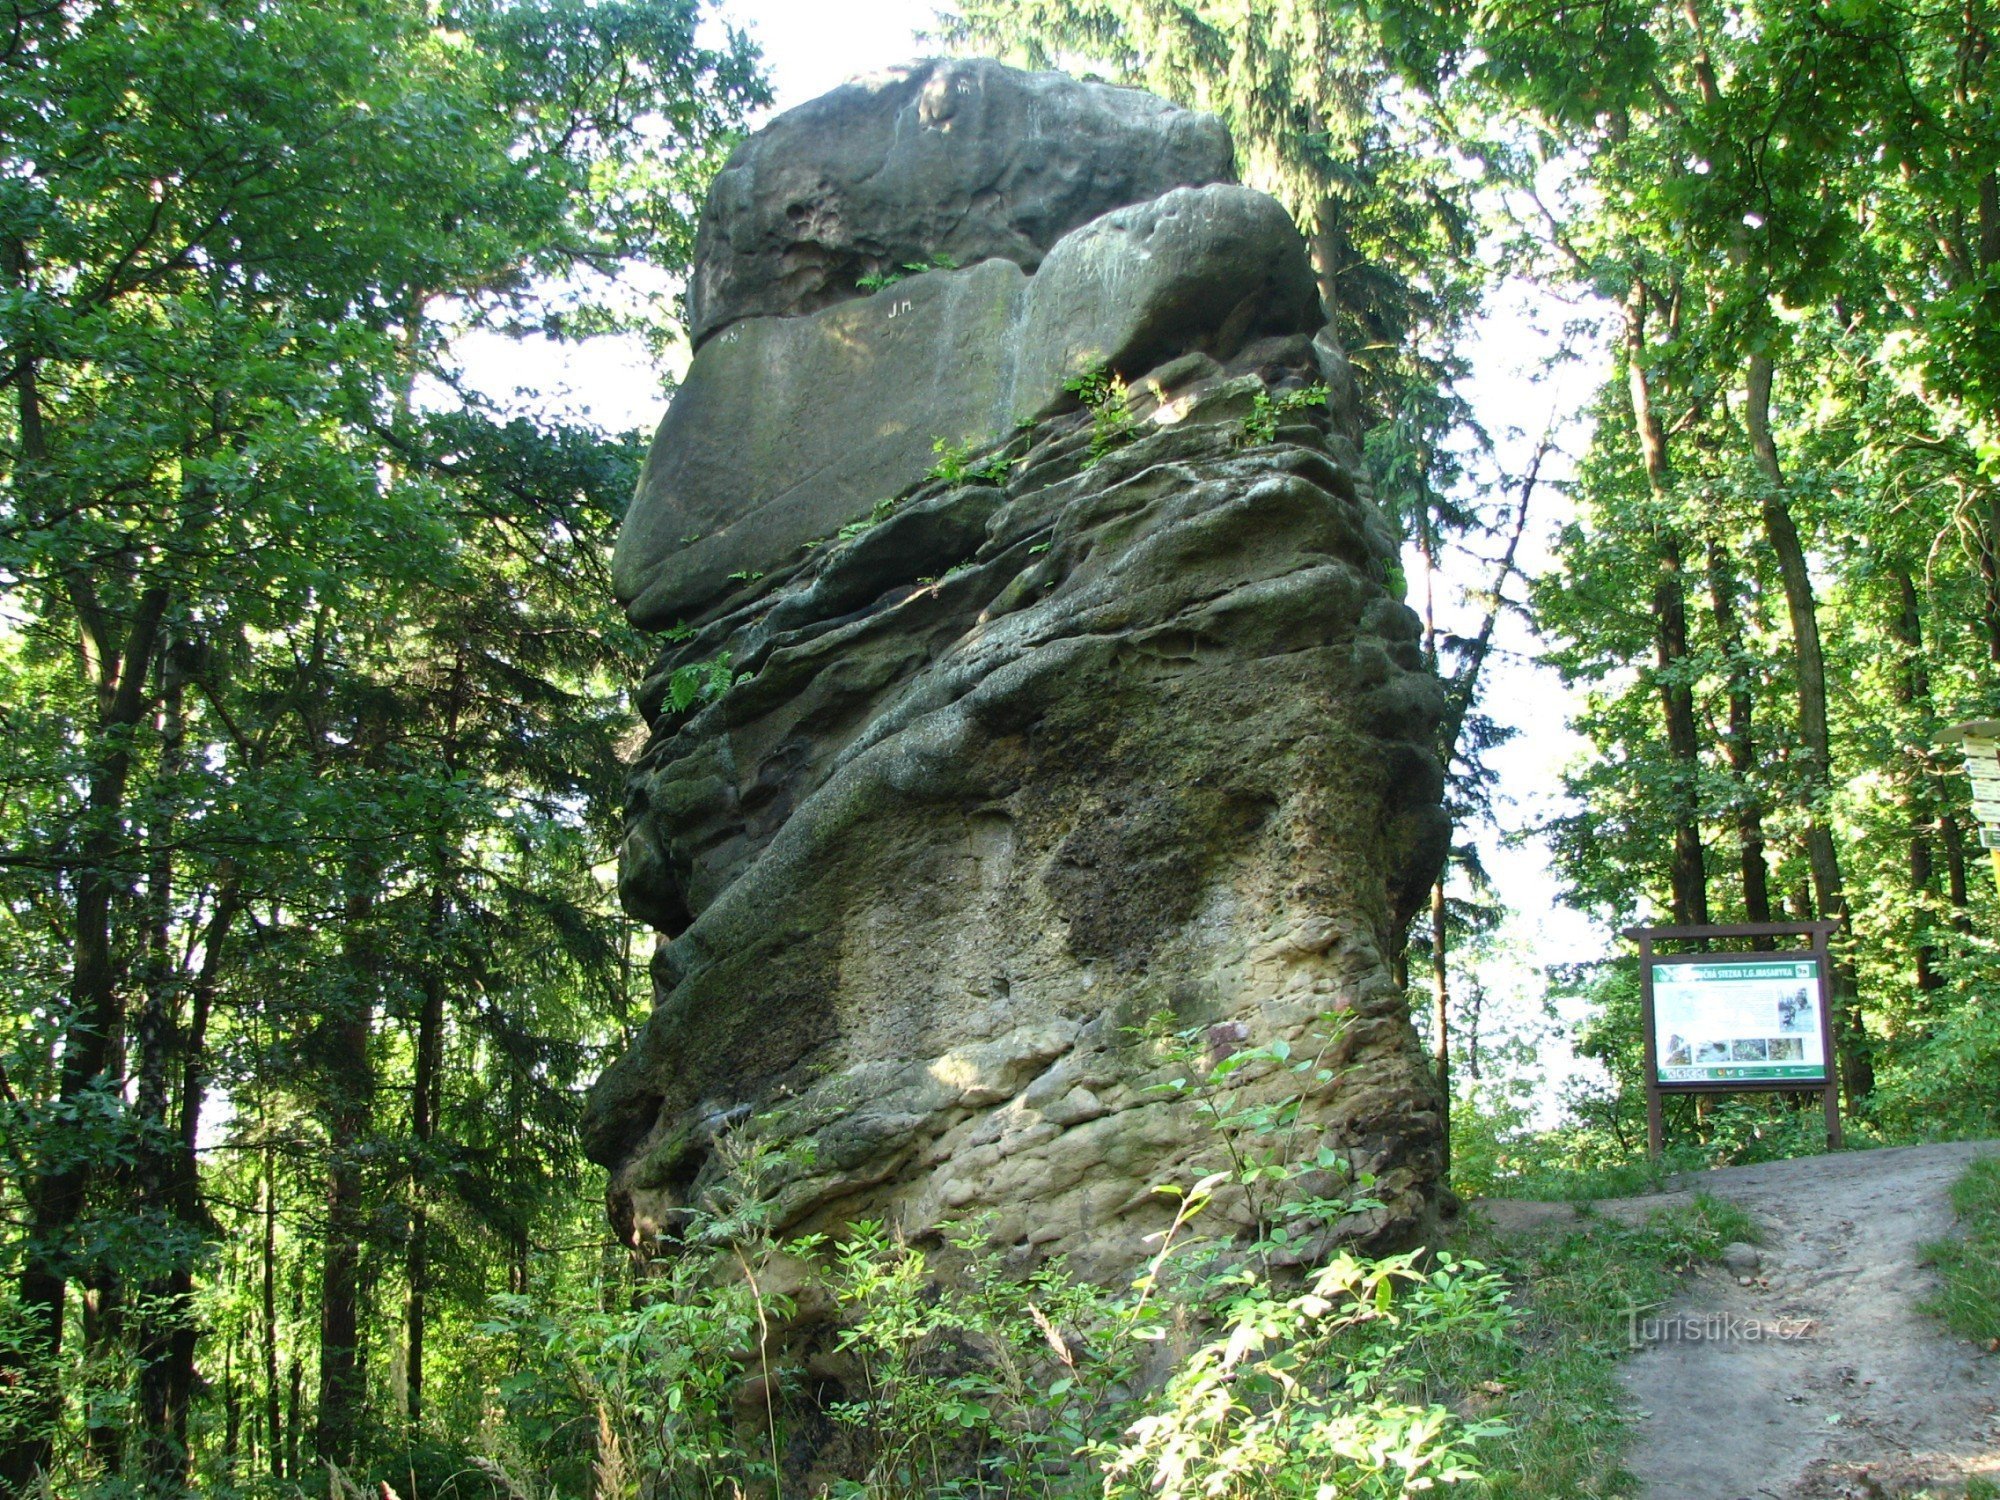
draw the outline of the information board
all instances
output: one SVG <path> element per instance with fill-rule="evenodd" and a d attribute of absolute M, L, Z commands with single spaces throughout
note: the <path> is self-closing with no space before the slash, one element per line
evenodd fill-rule
<path fill-rule="evenodd" d="M 1825 991 L 1822 954 L 1771 956 L 1707 955 L 1697 960 L 1649 958 L 1657 1084 L 1661 1086 L 1743 1083 L 1818 1086 L 1828 1081 L 1822 1008 Z"/>

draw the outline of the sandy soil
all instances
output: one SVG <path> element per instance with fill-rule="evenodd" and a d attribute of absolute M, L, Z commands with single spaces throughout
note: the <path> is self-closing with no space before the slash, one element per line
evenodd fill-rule
<path fill-rule="evenodd" d="M 1650 1500 L 1876 1500 L 1921 1494 L 1958 1495 L 1973 1474 L 2000 1481 L 2000 1357 L 1954 1337 L 1916 1308 L 1934 1284 L 1921 1247 L 1951 1232 L 1948 1189 L 1975 1155 L 2000 1152 L 2000 1144 L 1981 1143 L 1864 1151 L 1684 1175 L 1669 1194 L 1597 1204 L 1597 1211 L 1635 1220 L 1700 1191 L 1745 1207 L 1764 1230 L 1757 1263 L 1747 1278 L 1721 1268 L 1698 1272 L 1674 1305 L 1640 1315 L 1641 1346 L 1622 1372 L 1640 1419 L 1628 1460 Z M 1488 1203 L 1479 1205 L 1502 1233 L 1559 1223 L 1574 1214 L 1566 1205 Z"/>

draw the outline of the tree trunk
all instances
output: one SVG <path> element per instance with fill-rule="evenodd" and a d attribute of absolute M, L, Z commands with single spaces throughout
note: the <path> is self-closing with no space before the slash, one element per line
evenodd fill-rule
<path fill-rule="evenodd" d="M 1465 1013 L 1466 1022 L 1460 1054 L 1466 1058 L 1468 1076 L 1477 1083 L 1483 1077 L 1480 1050 L 1480 1031 L 1483 1014 L 1484 990 L 1479 978 L 1475 975 L 1468 980 Z"/>
<path fill-rule="evenodd" d="M 224 1348 L 223 1383 L 223 1397 L 225 1413 L 223 1456 L 224 1474 L 233 1477 L 236 1470 L 242 1435 L 242 1412 L 236 1379 L 236 1340 L 232 1339 Z"/>
<path fill-rule="evenodd" d="M 185 1032 L 176 1038 L 171 1016 L 150 1020 L 145 1029 L 161 1060 L 142 1063 L 140 1111 L 156 1141 L 141 1172 L 142 1193 L 191 1240 L 208 1234 L 208 1219 L 201 1197 L 197 1146 L 206 1075 L 206 1031 L 221 978 L 224 948 L 242 906 L 237 872 L 226 867 L 202 941 L 202 960 L 191 987 L 190 1016 Z M 188 1468 L 187 1423 L 196 1380 L 196 1356 L 200 1331 L 195 1316 L 193 1257 L 183 1256 L 166 1275 L 150 1284 L 138 1335 L 141 1481 L 170 1494 L 185 1484 Z M 180 1067 L 177 1131 L 167 1136 L 164 1097 L 167 1054 L 178 1051 Z"/>
<path fill-rule="evenodd" d="M 1448 937 L 1444 923 L 1446 906 L 1445 887 L 1450 867 L 1450 850 L 1448 845 L 1445 863 L 1432 887 L 1430 909 L 1430 960 L 1432 999 L 1432 1055 L 1433 1075 L 1439 1098 L 1440 1164 L 1448 1172 L 1451 1153 L 1451 1082 L 1449 1073 L 1448 998 Z M 1435 588 L 1438 564 L 1433 518 L 1426 491 L 1425 506 L 1417 519 L 1419 547 L 1424 565 L 1424 612 L 1423 649 L 1425 663 L 1433 676 L 1441 675 Z M 1452 753 L 1448 744 L 1441 746 L 1444 772 L 1449 779 Z"/>
<path fill-rule="evenodd" d="M 439 1117 L 447 988 L 444 955 L 451 902 L 454 850 L 449 841 L 441 837 L 432 846 L 433 878 L 425 929 L 430 949 L 424 955 L 420 986 L 423 997 L 414 1060 L 412 1119 L 417 1174 L 412 1193 L 412 1227 L 407 1268 L 406 1338 L 406 1415 L 413 1431 L 421 1425 L 430 1274 L 428 1233 L 433 1151 Z M 449 688 L 446 694 L 440 752 L 445 769 L 456 776 L 459 751 L 457 734 L 467 695 L 467 646 L 462 638 L 455 650 Z"/>
<path fill-rule="evenodd" d="M 1984 513 L 1973 524 L 1975 535 L 1974 550 L 1981 581 L 1981 618 L 1989 661 L 2000 665 L 2000 495 L 1996 495 L 1983 508 Z"/>
<path fill-rule="evenodd" d="M 101 1261 L 86 1272 L 81 1322 L 85 1352 L 78 1372 L 84 1418 L 84 1447 L 92 1464 L 109 1477 L 121 1476 L 124 1469 L 126 1422 L 121 1418 L 129 1391 L 127 1352 L 127 1303 L 124 1282 L 117 1268 Z"/>
<path fill-rule="evenodd" d="M 1825 665 L 1813 591 L 1802 542 L 1788 504 L 1786 486 L 1768 420 L 1774 370 L 1770 356 L 1759 352 L 1749 357 L 1746 418 L 1751 447 L 1767 484 L 1761 505 L 1765 534 L 1778 560 L 1792 633 L 1802 748 L 1807 789 L 1807 849 L 1816 902 L 1825 919 L 1846 923 L 1848 914 L 1839 860 L 1830 822 L 1832 779 Z M 1835 1022 L 1843 1085 L 1850 1109 L 1873 1090 L 1873 1069 L 1870 1045 L 1859 1012 L 1856 975 L 1850 959 L 1835 960 L 1834 989 Z"/>
<path fill-rule="evenodd" d="M 1433 884 L 1431 896 L 1431 917 L 1432 937 L 1431 952 L 1433 1019 L 1433 1065 L 1444 1112 L 1443 1128 L 1441 1134 L 1441 1166 L 1448 1174 L 1450 1166 L 1450 1138 L 1449 1117 L 1451 1105 L 1448 948 L 1446 926 L 1447 907 L 1444 877 Z"/>
<path fill-rule="evenodd" d="M 1961 932 L 1971 932 L 1970 903 L 1964 833 L 1955 814 L 1948 809 L 1940 814 L 1938 826 L 1946 861 L 1947 897 L 1952 909 L 1953 928 Z"/>
<path fill-rule="evenodd" d="M 273 1149 L 267 1136 L 264 1148 L 261 1215 L 261 1326 L 265 1417 L 268 1434 L 268 1464 L 272 1478 L 282 1481 L 285 1477 L 285 1437 L 282 1416 L 282 1395 L 279 1380 L 279 1346 L 276 1310 L 276 1208 Z"/>
<path fill-rule="evenodd" d="M 295 1350 L 289 1361 L 288 1382 L 288 1408 L 285 1441 L 285 1462 L 287 1471 L 296 1482 L 302 1475 L 300 1451 L 303 1434 L 303 1398 L 304 1378 L 303 1363 Z"/>
<path fill-rule="evenodd" d="M 315 1451 L 321 1461 L 346 1465 L 353 1455 L 365 1396 L 360 1355 L 361 1268 L 368 1216 L 362 1160 L 373 1126 L 374 1079 L 370 1046 L 378 965 L 369 924 L 377 893 L 378 872 L 359 860 L 348 874 L 349 891 L 343 908 L 341 977 L 346 990 L 325 1027 L 324 1081 L 330 1158 L 321 1287 L 321 1325 Z"/>
<path fill-rule="evenodd" d="M 432 1169 L 431 1154 L 437 1127 L 445 1006 L 445 985 L 440 954 L 436 950 L 444 933 L 447 904 L 446 886 L 441 874 L 431 896 L 428 928 L 434 947 L 425 957 L 420 1014 L 414 1066 L 412 1122 L 418 1177 L 413 1189 L 412 1224 L 407 1266 L 406 1341 L 407 1418 L 413 1430 L 421 1424 L 429 1275 L 428 1237 L 429 1177 Z"/>
<path fill-rule="evenodd" d="M 1895 574 L 1898 590 L 1897 613 L 1890 628 L 1905 657 L 1894 683 L 1894 699 L 1910 721 L 1916 749 L 1904 779 L 1908 810 L 1908 880 L 1916 914 L 1912 942 L 1912 981 L 1919 992 L 1929 992 L 1943 986 L 1944 978 L 1937 970 L 1937 947 L 1931 936 L 1929 904 L 1935 883 L 1933 836 L 1937 829 L 1938 810 L 1931 750 L 1936 728 L 1923 649 L 1922 618 L 1918 593 L 1910 573 L 1899 569 Z"/>
<path fill-rule="evenodd" d="M 1700 825 L 1699 784 L 1700 748 L 1691 677 L 1684 560 L 1681 540 L 1671 518 L 1673 479 L 1665 427 L 1656 408 L 1646 366 L 1646 287 L 1636 277 L 1627 299 L 1624 336 L 1629 400 L 1655 514 L 1652 527 L 1657 564 L 1653 600 L 1656 678 L 1668 751 L 1674 770 L 1669 813 L 1673 828 L 1673 846 L 1669 870 L 1670 896 L 1674 923 L 1701 926 L 1709 921 L 1704 850 Z"/>
<path fill-rule="evenodd" d="M 1740 878 L 1745 921 L 1767 924 L 1771 919 L 1762 796 L 1755 783 L 1756 761 L 1753 728 L 1753 703 L 1738 606 L 1738 584 L 1731 556 L 1718 540 L 1708 545 L 1707 570 L 1712 615 L 1725 658 L 1728 677 L 1729 721 L 1725 750 L 1735 791 Z"/>
<path fill-rule="evenodd" d="M 119 1090 L 123 1081 L 124 1012 L 116 974 L 113 911 L 119 888 L 118 859 L 127 848 L 121 825 L 132 764 L 132 736 L 146 713 L 146 685 L 170 595 L 163 587 L 142 594 L 118 651 L 105 648 L 108 633 L 94 600 L 78 603 L 87 660 L 95 662 L 100 714 L 92 745 L 72 909 L 72 955 L 58 1099 L 71 1105 L 92 1089 Z M 17 1295 L 25 1336 L 0 1355 L 0 1376 L 30 1391 L 17 1408 L 20 1416 L 0 1445 L 0 1492 L 25 1495 L 48 1460 L 63 1397 L 55 1373 L 62 1346 L 71 1234 L 84 1212 L 92 1169 L 84 1160 L 69 1160 L 49 1170 L 32 1170 L 19 1184 L 28 1226 Z M 23 375 L 23 403 L 32 402 L 32 376 Z"/>

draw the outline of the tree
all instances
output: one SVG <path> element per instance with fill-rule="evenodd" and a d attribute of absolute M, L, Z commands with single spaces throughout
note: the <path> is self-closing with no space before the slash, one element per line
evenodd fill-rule
<path fill-rule="evenodd" d="M 319 1424 L 330 1457 L 353 1442 L 350 1302 L 357 1291 L 354 1160 L 371 1134 L 375 1038 L 403 896 L 391 852 L 409 847 L 489 764 L 411 765 L 394 694 L 371 680 L 439 595 L 465 594 L 466 555 L 539 569 L 602 545 L 604 501 L 586 530 L 564 527 L 562 495 L 537 488 L 579 455 L 561 434 L 516 431 L 504 481 L 418 472 L 406 460 L 442 430 L 412 414 L 419 382 L 446 374 L 449 337 L 470 321 L 588 331 L 613 324 L 588 289 L 634 257 L 675 265 L 687 252 L 693 193 L 759 88 L 744 43 L 698 47 L 694 4 L 248 5 L 226 1 L 194 7 L 53 5 L 20 15 L 0 66 L 0 123 L 9 165 L 0 194 L 0 379 L 12 397 L 1 446 L 0 575 L 10 609 L 11 723 L 39 756 L 16 773 L 31 795 L 7 810 L 10 942 L 34 957 L 12 1037 L 7 1132 L 27 1228 L 6 1247 L 19 1271 L 0 1486 L 21 1493 L 52 1459 L 71 1381 L 69 1287 L 84 1285 L 87 1352 L 104 1372 L 85 1418 L 93 1461 L 171 1491 L 184 1473 L 196 1344 L 194 1279 L 212 1232 L 196 1153 L 221 1019 L 233 1019 L 250 952 L 287 931 L 347 919 L 327 965 L 317 1059 L 334 1151 Z M 460 452 L 505 450 L 510 438 L 447 389 L 440 400 L 461 413 Z M 122 1351 L 135 1358 L 139 1436 L 128 1455 L 118 1441 Z M 570 306 L 552 305 L 543 288 L 571 277 Z"/>
<path fill-rule="evenodd" d="M 1933 688 L 1938 632 L 1926 630 L 1924 590 L 1955 595 L 1964 567 L 1983 570 L 1993 471 L 1987 430 L 1936 391 L 1986 388 L 1991 322 L 1992 59 L 1985 8 L 1916 13 L 1865 3 L 1764 12 L 1721 3 L 1424 11 L 1399 17 L 1406 74 L 1441 90 L 1513 148 L 1492 158 L 1512 175 L 1519 219 L 1544 247 L 1543 276 L 1588 288 L 1623 308 L 1626 411 L 1599 426 L 1592 525 L 1572 535 L 1565 577 L 1544 592 L 1569 670 L 1620 684 L 1591 730 L 1609 757 L 1580 783 L 1601 822 L 1619 785 L 1637 847 L 1671 830 L 1666 903 L 1678 920 L 1698 919 L 1708 898 L 1707 829 L 1727 818 L 1739 857 L 1742 911 L 1770 912 L 1774 883 L 1800 917 L 1882 908 L 1851 896 L 1876 814 L 1847 790 L 1884 764 L 1880 717 L 1912 710 Z M 1641 540 L 1629 504 L 1631 467 L 1646 478 L 1654 586 L 1656 725 L 1634 716 L 1619 669 L 1631 654 L 1584 614 L 1630 584 L 1610 550 Z M 1859 978 L 1886 972 L 1858 929 L 1839 948 L 1841 1072 L 1852 1105 L 1874 1089 L 1876 1051 L 1902 1008 L 1892 989 L 1863 1006 Z M 1949 850 L 1955 831 L 1922 805 L 1951 794 L 1921 774 L 1900 776 L 1919 806 L 1889 814 L 1909 855 L 1894 884 L 1927 897 L 1932 840 Z M 1614 855 L 1596 892 L 1623 915 L 1659 864 L 1634 848 Z M 1849 693 L 1844 672 L 1870 660 L 1871 642 L 1904 667 L 1886 694 Z M 1905 924 L 1919 991 L 1937 990 L 1938 935 Z M 1706 556 L 1709 621 L 1689 612 L 1691 564 Z M 1580 818 L 1564 837 L 1611 850 Z M 1899 552 L 1884 589 L 1876 539 Z M 1761 657 L 1771 664 L 1762 688 L 1742 669 Z"/>

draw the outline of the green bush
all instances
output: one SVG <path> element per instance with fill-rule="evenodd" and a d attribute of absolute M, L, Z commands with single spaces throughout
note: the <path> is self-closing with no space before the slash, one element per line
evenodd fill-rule
<path fill-rule="evenodd" d="M 1065 382 L 1062 389 L 1075 397 L 1092 415 L 1091 437 L 1084 468 L 1092 467 L 1113 449 L 1132 439 L 1138 432 L 1138 421 L 1131 412 L 1129 391 L 1124 377 L 1103 364 Z"/>
<path fill-rule="evenodd" d="M 1057 1260 L 1017 1273 L 977 1222 L 915 1245 L 878 1220 L 779 1244 L 767 1231 L 764 1206 L 795 1164 L 761 1145 L 754 1119 L 717 1144 L 724 1170 L 685 1212 L 680 1249 L 622 1287 L 560 1305 L 503 1297 L 483 1334 L 513 1371 L 479 1465 L 507 1495 L 532 1499 L 812 1494 L 818 1500 L 1406 1500 L 1461 1483 L 1495 1496 L 1609 1492 L 1622 1428 L 1613 1373 L 1628 1309 L 1665 1297 L 1677 1273 L 1749 1231 L 1740 1213 L 1708 1201 L 1642 1229 L 1601 1222 L 1528 1250 L 1499 1246 L 1499 1268 L 1461 1251 L 1367 1258 L 1342 1250 L 1300 1270 L 1302 1241 L 1374 1200 L 1301 1109 L 1308 1095 L 1334 1085 L 1343 1018 L 1329 1015 L 1307 1038 L 1211 1055 L 1201 1031 L 1172 1031 L 1160 1018 L 1133 1038 L 1161 1063 L 1161 1092 L 1213 1141 L 1217 1170 L 1167 1193 L 1175 1212 L 1129 1287 L 1093 1286 Z M 795 1308 L 812 1303 L 819 1320 L 815 1375 L 783 1331 Z M 1204 1214 L 1220 1200 L 1249 1229 L 1204 1237 Z"/>
<path fill-rule="evenodd" d="M 1329 398 L 1329 388 L 1323 384 L 1315 384 L 1274 398 L 1266 391 L 1259 391 L 1254 398 L 1252 412 L 1243 419 L 1240 435 L 1243 445 L 1250 446 L 1273 442 L 1282 416 L 1317 406 L 1324 406 Z"/>

